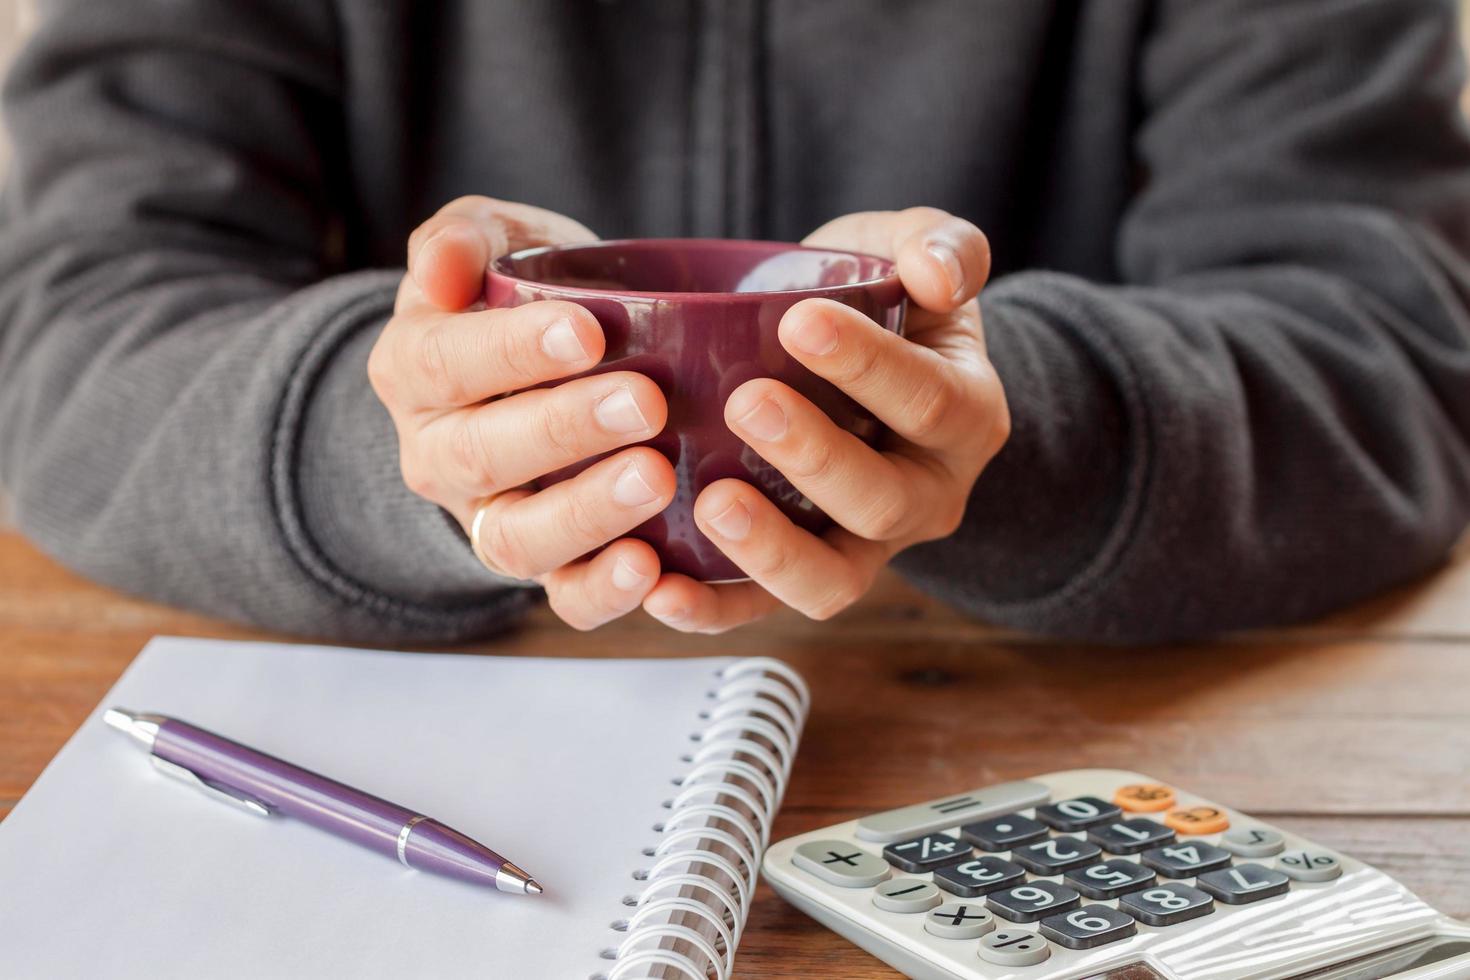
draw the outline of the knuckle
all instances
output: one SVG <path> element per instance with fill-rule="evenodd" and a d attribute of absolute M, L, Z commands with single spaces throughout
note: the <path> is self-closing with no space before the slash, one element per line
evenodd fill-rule
<path fill-rule="evenodd" d="M 769 549 L 760 554 L 754 561 L 755 578 L 781 579 L 787 576 L 795 566 L 795 556 L 790 548 L 778 546 Z"/>
<path fill-rule="evenodd" d="M 475 423 L 472 417 L 456 424 L 449 441 L 448 450 L 454 466 L 470 485 L 486 491 L 499 488 L 493 454 L 487 442 L 483 428 Z"/>
<path fill-rule="evenodd" d="M 851 353 L 841 361 L 836 372 L 837 376 L 834 380 L 841 386 L 847 386 L 863 380 L 873 378 L 880 365 L 881 351 L 876 344 L 866 340 L 855 345 Z"/>
<path fill-rule="evenodd" d="M 855 532 L 865 539 L 876 541 L 884 541 L 896 538 L 906 522 L 908 515 L 907 502 L 901 494 L 888 493 L 880 495 L 864 516 Z"/>
<path fill-rule="evenodd" d="M 414 456 L 405 453 L 400 460 L 400 473 L 405 486 L 413 493 L 419 497 L 433 501 L 437 498 L 439 489 L 429 470 Z"/>
<path fill-rule="evenodd" d="M 787 466 L 792 475 L 802 480 L 817 483 L 824 483 L 832 476 L 837 466 L 837 450 L 831 441 L 826 439 L 811 439 L 803 446 L 799 456 Z"/>
<path fill-rule="evenodd" d="M 803 613 L 814 621 L 827 621 L 852 605 L 857 600 L 859 593 L 854 583 L 845 580 L 828 591 L 810 608 Z"/>
<path fill-rule="evenodd" d="M 911 429 L 912 436 L 920 440 L 933 437 L 944 429 L 958 401 L 955 385 L 946 377 L 940 377 L 926 383 L 914 396 Z"/>
<path fill-rule="evenodd" d="M 367 363 L 367 377 L 374 392 L 385 402 L 393 398 L 394 388 L 394 374 L 392 360 L 384 340 L 381 336 L 370 352 Z"/>
<path fill-rule="evenodd" d="M 539 571 L 531 565 L 529 553 L 514 522 L 506 519 L 503 515 L 486 515 L 486 526 L 482 529 L 481 548 L 490 561 L 509 576 L 518 579 L 529 579 Z"/>
<path fill-rule="evenodd" d="M 570 539 L 574 542 L 587 542 L 589 547 L 595 547 L 611 537 L 612 531 L 608 528 L 605 508 L 599 499 L 595 499 L 588 493 L 579 492 L 567 497 L 562 516 L 564 527 Z"/>
<path fill-rule="evenodd" d="M 435 324 L 426 329 L 417 342 L 417 368 L 427 390 L 438 403 L 454 405 L 465 403 L 468 399 L 455 367 L 456 363 L 448 336 L 442 324 Z"/>
<path fill-rule="evenodd" d="M 567 411 L 548 400 L 539 415 L 537 426 L 537 436 L 542 445 L 555 459 L 569 462 L 581 459 L 585 454 L 580 449 L 583 425 Z"/>

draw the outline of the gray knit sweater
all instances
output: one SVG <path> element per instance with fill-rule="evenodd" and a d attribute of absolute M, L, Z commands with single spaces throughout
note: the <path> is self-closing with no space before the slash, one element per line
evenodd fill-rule
<path fill-rule="evenodd" d="M 446 516 L 402 487 L 392 427 L 365 382 L 365 356 L 389 313 L 409 230 L 452 196 L 478 192 L 564 211 L 607 237 L 684 234 L 795 239 L 841 212 L 931 204 L 968 217 L 992 237 L 997 274 L 982 298 L 991 351 L 1011 397 L 1015 435 L 978 484 L 962 531 L 897 559 L 918 586 L 985 619 L 1043 632 L 1108 641 L 1155 641 L 1310 616 L 1424 572 L 1440 562 L 1470 517 L 1470 146 L 1456 106 L 1462 76 L 1450 0 L 444 0 L 65 0 L 44 5 L 42 29 L 12 71 L 3 104 L 16 154 L 0 223 L 0 470 L 21 528 L 61 561 L 105 583 L 182 605 L 302 633 L 401 642 L 468 637 L 508 624 L 531 595 L 491 581 Z"/>

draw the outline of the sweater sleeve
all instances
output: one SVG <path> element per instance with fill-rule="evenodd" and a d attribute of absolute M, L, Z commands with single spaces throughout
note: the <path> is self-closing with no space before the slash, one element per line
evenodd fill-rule
<path fill-rule="evenodd" d="M 1161 0 L 1142 48 L 1136 142 L 1140 187 L 1116 233 L 1117 283 L 1101 284 L 1046 271 L 1001 278 L 981 296 L 989 343 L 1014 411 L 1013 439 L 980 479 L 958 534 L 902 554 L 898 566 L 922 587 L 991 621 L 1044 633 L 1112 642 L 1165 641 L 1310 617 L 1426 572 L 1442 561 L 1470 519 L 1470 149 L 1458 107 L 1462 76 L 1453 4 L 1443 0 Z"/>
<path fill-rule="evenodd" d="M 444 513 L 406 491 L 399 475 L 394 428 L 366 385 L 366 353 L 390 312 L 400 271 L 345 273 L 339 242 L 346 200 L 339 76 L 330 12 L 304 0 L 180 4 L 163 0 L 68 0 L 52 4 L 6 84 L 3 107 L 16 154 L 0 212 L 0 469 L 19 527 L 59 561 L 116 588 L 223 616 L 299 633 L 379 641 L 446 640 L 492 630 L 524 607 L 529 595 L 488 576 Z"/>

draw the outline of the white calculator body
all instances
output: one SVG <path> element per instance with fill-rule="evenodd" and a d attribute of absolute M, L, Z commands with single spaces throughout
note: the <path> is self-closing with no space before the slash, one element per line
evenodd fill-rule
<path fill-rule="evenodd" d="M 1339 852 L 1193 794 L 1132 772 L 1093 769 L 1051 773 L 867 816 L 774 843 L 766 852 L 762 871 L 781 897 L 903 973 L 919 980 L 1465 980 L 1470 977 L 1470 928 L 1434 910 L 1385 873 Z"/>

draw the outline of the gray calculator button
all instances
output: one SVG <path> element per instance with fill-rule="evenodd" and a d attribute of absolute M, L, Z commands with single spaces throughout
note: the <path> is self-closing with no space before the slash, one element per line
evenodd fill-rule
<path fill-rule="evenodd" d="M 944 939 L 963 940 L 976 939 L 995 928 L 995 917 L 980 904 L 947 903 L 928 913 L 925 918 L 924 927 L 927 932 Z"/>
<path fill-rule="evenodd" d="M 880 884 L 875 890 L 873 898 L 874 905 L 886 911 L 901 913 L 922 913 L 939 906 L 942 900 L 939 890 L 932 882 L 914 878 L 900 877 Z"/>
<path fill-rule="evenodd" d="M 1086 905 L 1069 913 L 1061 913 L 1044 918 L 1039 925 L 1042 935 L 1061 946 L 1071 949 L 1090 949 L 1134 936 L 1138 932 L 1135 918 L 1127 913 L 1102 905 Z"/>
<path fill-rule="evenodd" d="M 793 864 L 823 880 L 840 887 L 858 888 L 875 885 L 890 877 L 890 868 L 886 862 L 847 841 L 831 840 L 816 840 L 799 845 L 793 854 Z"/>
<path fill-rule="evenodd" d="M 1101 901 L 1115 899 L 1122 895 L 1153 885 L 1157 880 L 1155 873 L 1136 862 L 1122 858 L 1115 858 L 1106 861 L 1066 872 L 1065 881 L 1088 898 Z"/>
<path fill-rule="evenodd" d="M 1231 862 L 1230 852 L 1193 838 L 1145 851 L 1141 856 L 1142 863 L 1157 872 L 1161 877 L 1178 879 L 1194 877 L 1199 874 L 1229 866 Z"/>
<path fill-rule="evenodd" d="M 888 843 L 963 824 L 986 817 L 1012 811 L 1045 802 L 1050 796 L 1046 785 L 1030 781 L 1016 781 L 991 786 L 925 803 L 872 814 L 857 821 L 856 837 L 868 841 Z"/>
<path fill-rule="evenodd" d="M 1098 846 L 1088 841 L 1066 836 L 1057 836 L 1036 843 L 1015 848 L 1011 853 L 1012 859 L 1034 874 L 1041 876 L 1052 876 L 1059 875 L 1069 870 L 1093 863 L 1100 859 L 1100 850 Z"/>
<path fill-rule="evenodd" d="M 882 858 L 906 873 L 920 873 L 965 860 L 973 855 L 971 848 L 957 839 L 947 834 L 931 833 L 899 843 L 891 844 L 884 849 Z"/>
<path fill-rule="evenodd" d="M 1080 894 L 1070 887 L 1038 879 L 987 895 L 986 906 L 998 915 L 1013 922 L 1028 923 L 1056 913 L 1070 911 L 1080 905 Z"/>
<path fill-rule="evenodd" d="M 1272 856 L 1281 853 L 1285 847 L 1284 836 L 1276 830 L 1264 827 L 1236 826 L 1225 832 L 1219 840 L 1220 846 L 1241 857 L 1255 858 Z"/>
<path fill-rule="evenodd" d="M 987 855 L 976 859 L 940 868 L 934 872 L 934 881 L 942 888 L 960 897 L 975 898 L 1023 882 L 1025 878 L 1025 870 L 1019 865 L 992 855 Z"/>
<path fill-rule="evenodd" d="M 1118 903 L 1119 910 L 1150 926 L 1168 926 L 1210 914 L 1215 909 L 1214 900 L 1205 892 L 1179 882 L 1166 882 L 1161 884 L 1122 896 Z"/>
<path fill-rule="evenodd" d="M 1199 875 L 1196 881 L 1197 886 L 1222 902 L 1232 905 L 1243 905 L 1286 893 L 1289 889 L 1289 880 L 1283 872 L 1252 863 L 1243 863 L 1236 866 Z"/>
<path fill-rule="evenodd" d="M 981 959 L 992 964 L 1007 966 L 1029 966 L 1043 962 L 1050 956 L 1051 950 L 1048 941 L 1035 932 L 1012 928 L 1005 928 L 985 936 L 980 943 L 978 954 Z"/>
<path fill-rule="evenodd" d="M 1107 822 L 1088 829 L 1088 839 L 1110 853 L 1120 855 L 1135 854 L 1174 840 L 1176 832 L 1154 820 L 1141 817 Z"/>
<path fill-rule="evenodd" d="M 1295 849 L 1282 854 L 1276 862 L 1276 868 L 1291 878 L 1306 882 L 1320 882 L 1335 879 L 1341 875 L 1342 867 L 1336 857 L 1326 852 L 1312 849 Z"/>

